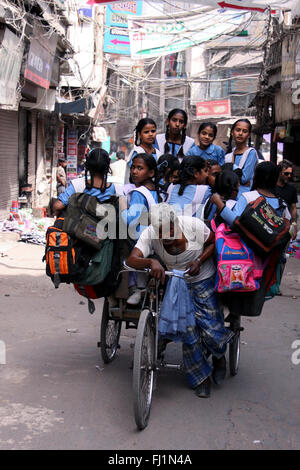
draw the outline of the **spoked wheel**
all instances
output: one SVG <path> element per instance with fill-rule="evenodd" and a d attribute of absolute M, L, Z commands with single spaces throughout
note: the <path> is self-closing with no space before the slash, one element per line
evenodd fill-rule
<path fill-rule="evenodd" d="M 233 323 L 231 327 L 235 334 L 232 340 L 229 345 L 229 365 L 230 373 L 233 377 L 237 374 L 239 366 L 240 356 L 240 333 L 243 329 L 240 325 L 240 318 L 238 317 Z"/>
<path fill-rule="evenodd" d="M 104 363 L 108 363 L 112 362 L 116 355 L 119 344 L 119 339 L 122 325 L 121 321 L 111 319 L 109 312 L 109 304 L 107 299 L 105 299 L 103 309 L 101 324 L 100 341 L 101 353 Z"/>
<path fill-rule="evenodd" d="M 154 379 L 155 365 L 154 361 L 155 357 L 155 337 L 153 317 L 149 310 L 143 310 L 141 313 L 138 325 L 135 343 L 134 354 L 133 379 L 133 394 L 135 419 L 138 429 L 142 430 L 147 426 L 149 418 L 152 398 Z"/>

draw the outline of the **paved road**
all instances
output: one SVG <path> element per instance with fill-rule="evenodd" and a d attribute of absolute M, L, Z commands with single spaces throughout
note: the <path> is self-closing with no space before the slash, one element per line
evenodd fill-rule
<path fill-rule="evenodd" d="M 299 449 L 300 401 L 300 365 L 293 364 L 291 357 L 300 358 L 300 353 L 292 349 L 292 343 L 300 337 L 299 319 L 300 289 L 299 260 L 289 259 L 282 289 L 284 295 L 266 303 L 263 315 L 257 319 L 244 318 L 245 331 L 242 337 L 241 366 L 238 374 L 235 378 L 228 377 L 221 387 L 213 387 L 211 399 L 198 399 L 187 386 L 183 374 L 177 371 L 166 371 L 161 374 L 154 397 L 149 427 L 141 432 L 136 430 L 132 409 L 131 388 L 132 344 L 135 330 L 121 330 L 121 349 L 114 363 L 104 367 L 97 346 L 101 316 L 101 301 L 97 301 L 97 309 L 93 316 L 88 313 L 86 301 L 69 286 L 63 285 L 56 291 L 45 274 L 41 259 L 43 247 L 19 243 L 6 246 L 0 260 L 0 339 L 6 347 L 6 364 L 0 365 L 0 449 L 97 449 L 118 450 L 165 449 Z M 175 361 L 180 359 L 180 347 L 169 345 L 168 358 Z"/>

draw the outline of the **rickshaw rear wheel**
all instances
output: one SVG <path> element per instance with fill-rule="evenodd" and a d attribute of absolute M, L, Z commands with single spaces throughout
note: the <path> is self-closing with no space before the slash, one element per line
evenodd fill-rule
<path fill-rule="evenodd" d="M 122 324 L 122 321 L 112 319 L 110 315 L 109 307 L 109 303 L 107 298 L 105 298 L 102 315 L 100 335 L 100 341 L 101 355 L 104 363 L 108 364 L 113 361 L 116 355 L 117 351 L 119 347 L 119 341 Z"/>

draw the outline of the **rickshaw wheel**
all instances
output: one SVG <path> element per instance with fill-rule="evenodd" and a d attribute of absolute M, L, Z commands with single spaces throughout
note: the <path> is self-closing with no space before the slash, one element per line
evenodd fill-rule
<path fill-rule="evenodd" d="M 138 325 L 135 343 L 134 354 L 133 379 L 133 387 L 134 409 L 135 419 L 138 429 L 142 430 L 147 426 L 150 414 L 151 405 L 154 380 L 155 364 L 155 337 L 154 320 L 150 311 L 146 309 L 141 312 L 141 313 Z"/>
<path fill-rule="evenodd" d="M 119 341 L 122 324 L 122 321 L 115 320 L 110 318 L 109 305 L 108 299 L 105 298 L 102 315 L 100 335 L 100 341 L 101 353 L 103 361 L 107 364 L 113 361 L 116 355 L 117 351 L 119 347 Z"/>

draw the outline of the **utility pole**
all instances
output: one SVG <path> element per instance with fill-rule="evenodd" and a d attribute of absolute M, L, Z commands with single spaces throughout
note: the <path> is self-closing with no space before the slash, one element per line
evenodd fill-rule
<path fill-rule="evenodd" d="M 165 56 L 162 56 L 161 59 L 160 81 L 160 89 L 159 108 L 160 116 L 164 123 L 165 117 L 165 77 L 164 73 L 165 69 Z"/>
<path fill-rule="evenodd" d="M 104 16 L 106 7 L 95 5 L 95 15 L 94 22 L 95 26 L 94 31 L 95 45 L 94 52 L 94 88 L 99 91 L 103 85 L 105 81 L 104 67 L 103 54 L 104 30 Z"/>

